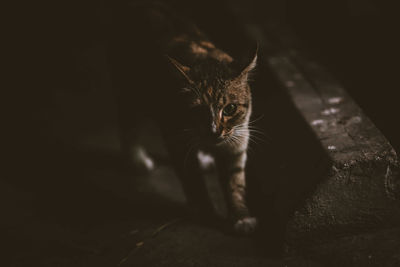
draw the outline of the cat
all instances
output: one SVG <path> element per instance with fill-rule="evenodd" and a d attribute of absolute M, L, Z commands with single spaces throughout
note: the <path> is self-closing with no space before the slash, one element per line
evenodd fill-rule
<path fill-rule="evenodd" d="M 257 219 L 251 216 L 245 200 L 246 183 L 245 172 L 248 145 L 250 133 L 248 125 L 252 109 L 252 103 L 249 77 L 256 66 L 257 52 L 245 67 L 238 69 L 236 61 L 228 54 L 215 46 L 195 25 L 162 4 L 135 4 L 114 16 L 110 49 L 110 59 L 113 87 L 117 88 L 120 133 L 123 152 L 129 158 L 144 169 L 154 168 L 154 163 L 137 141 L 140 122 L 149 117 L 156 122 L 161 130 L 174 168 L 182 184 L 188 203 L 193 211 L 200 216 L 213 216 L 213 206 L 209 199 L 198 156 L 200 151 L 214 157 L 220 179 L 226 198 L 229 218 L 235 231 L 239 233 L 249 233 L 255 231 Z"/>

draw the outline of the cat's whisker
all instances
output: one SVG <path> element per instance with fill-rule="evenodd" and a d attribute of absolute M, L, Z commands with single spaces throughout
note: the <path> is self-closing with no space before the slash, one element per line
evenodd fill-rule
<path fill-rule="evenodd" d="M 201 95 L 200 90 L 198 88 L 194 87 L 185 87 L 180 90 L 184 93 L 194 92 L 193 93 L 199 98 Z"/>
<path fill-rule="evenodd" d="M 254 132 L 250 132 L 249 137 L 255 139 L 260 140 L 258 141 L 267 142 L 272 140 L 265 135 L 261 133 Z"/>
<path fill-rule="evenodd" d="M 234 138 L 229 139 L 232 141 L 230 141 L 232 145 L 232 146 L 236 146 L 238 144 L 238 140 Z"/>
<path fill-rule="evenodd" d="M 260 145 L 255 139 L 251 138 L 249 138 L 249 142 L 252 142 L 256 144 L 256 145 Z"/>
<path fill-rule="evenodd" d="M 129 72 L 120 71 L 124 64 L 116 64 L 116 76 L 111 80 L 123 78 L 120 82 L 137 80 L 145 85 L 133 90 L 130 83 L 123 86 L 117 94 L 118 100 L 121 104 L 132 106 L 132 114 L 126 114 L 129 120 L 148 116 L 158 122 L 167 146 L 170 150 L 171 162 L 178 163 L 177 172 L 183 183 L 188 199 L 200 204 L 207 198 L 200 192 L 202 174 L 193 164 L 198 158 L 198 152 L 203 151 L 217 158 L 216 163 L 223 181 L 228 204 L 228 212 L 234 220 L 234 229 L 239 232 L 249 233 L 254 231 L 257 223 L 246 206 L 243 181 L 245 181 L 246 153 L 251 150 L 249 143 L 258 144 L 264 131 L 254 126 L 265 116 L 250 116 L 252 96 L 249 89 L 252 72 L 257 64 L 257 51 L 249 64 L 239 74 L 234 71 L 234 59 L 203 36 L 195 25 L 182 19 L 168 8 L 149 5 L 143 11 L 132 24 L 134 32 L 136 28 L 150 29 L 154 26 L 161 29 L 155 35 L 153 31 L 139 31 L 137 38 L 143 41 L 139 46 L 133 41 L 122 47 L 130 48 L 127 55 L 117 46 L 111 45 L 110 53 L 118 52 L 111 57 L 117 63 L 130 62 L 138 71 L 133 80 Z M 168 68 L 151 68 L 143 67 L 143 61 L 150 66 L 161 66 L 160 55 L 165 55 L 171 64 L 171 74 Z M 212 137 L 227 130 L 228 132 L 222 139 Z M 217 160 L 221 154 L 226 155 L 223 160 Z M 148 25 L 141 24 L 144 17 Z M 148 77 L 162 77 L 152 79 Z M 237 73 L 233 78 L 232 73 Z M 120 110 L 125 112 L 125 107 Z M 140 100 L 133 104 L 135 100 Z"/>
<path fill-rule="evenodd" d="M 262 132 L 254 130 L 249 130 L 249 133 L 253 135 L 258 135 L 264 137 L 269 137 L 263 132 Z"/>
<path fill-rule="evenodd" d="M 261 139 L 261 137 L 269 141 L 272 141 L 273 139 L 271 136 L 264 132 L 252 132 L 252 135 L 256 136 L 258 135 Z"/>
<path fill-rule="evenodd" d="M 261 114 L 261 115 L 254 119 L 249 121 L 248 124 L 249 125 L 250 125 L 260 120 L 264 117 L 264 114 Z"/>
<path fill-rule="evenodd" d="M 264 131 L 258 128 L 255 128 L 249 127 L 248 131 L 253 135 L 258 134 L 271 141 L 272 141 L 272 137 L 269 135 Z"/>
<path fill-rule="evenodd" d="M 246 138 L 251 142 L 258 144 L 256 145 L 260 144 L 256 141 L 259 141 L 265 143 L 269 143 L 270 140 L 266 140 L 262 137 L 266 137 L 263 132 L 248 130 L 247 128 L 246 130 L 242 129 L 237 130 L 236 128 L 235 132 L 236 136 L 242 138 Z M 256 135 L 258 134 L 262 135 L 260 136 Z"/>

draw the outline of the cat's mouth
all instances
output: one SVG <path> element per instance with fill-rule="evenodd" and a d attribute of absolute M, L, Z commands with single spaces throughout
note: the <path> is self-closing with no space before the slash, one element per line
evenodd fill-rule
<path fill-rule="evenodd" d="M 230 132 L 225 132 L 218 134 L 208 133 L 202 137 L 203 141 L 205 145 L 218 146 L 225 144 L 228 140 L 232 137 L 233 131 L 228 131 Z"/>
<path fill-rule="evenodd" d="M 225 143 L 227 139 L 226 137 L 220 137 L 220 139 L 219 137 L 215 143 L 216 147 L 217 146 L 221 145 Z"/>
<path fill-rule="evenodd" d="M 231 138 L 232 132 L 229 132 L 220 136 L 214 140 L 214 145 L 219 146 L 224 144 L 228 142 Z"/>
<path fill-rule="evenodd" d="M 222 136 L 214 137 L 216 136 L 212 136 L 207 139 L 207 143 L 211 144 L 212 145 L 219 145 L 225 142 L 226 138 Z"/>
<path fill-rule="evenodd" d="M 212 135 L 211 134 L 203 137 L 204 142 L 206 145 L 217 146 L 222 144 L 226 142 L 227 136 L 221 135 L 220 136 Z"/>

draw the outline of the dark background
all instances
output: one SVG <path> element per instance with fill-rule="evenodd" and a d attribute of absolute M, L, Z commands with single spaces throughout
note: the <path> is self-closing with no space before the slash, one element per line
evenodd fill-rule
<path fill-rule="evenodd" d="M 5 145 L 7 173 L 2 180 L 3 225 L 7 233 L 3 241 L 8 246 L 7 254 L 17 266 L 51 266 L 55 262 L 74 267 L 82 259 L 82 254 L 92 253 L 98 249 L 93 243 L 110 244 L 125 252 L 133 241 L 115 245 L 115 238 L 110 237 L 134 225 L 138 214 L 153 218 L 155 228 L 158 222 L 167 221 L 180 215 L 184 207 L 164 202 L 165 195 L 175 203 L 182 203 L 181 193 L 170 188 L 175 184 L 160 183 L 155 191 L 162 197 L 130 196 L 131 178 L 120 165 L 119 147 L 116 129 L 116 112 L 106 55 L 110 25 L 124 2 L 90 1 L 55 1 L 25 4 L 15 8 L 16 13 L 10 23 L 12 45 L 9 68 L 14 70 L 10 109 L 5 114 L 10 122 L 9 141 Z M 252 0 L 242 5 L 258 24 L 273 35 L 283 33 L 288 35 L 288 42 L 281 45 L 293 46 L 315 58 L 333 74 L 394 146 L 396 151 L 400 152 L 400 138 L 398 94 L 398 47 L 399 17 L 393 1 L 363 0 L 312 0 L 262 1 Z M 245 59 L 254 45 L 244 37 L 242 24 L 231 14 L 231 1 L 171 1 L 171 4 L 193 18 L 216 43 L 235 57 Z M 99 266 L 99 262 L 89 260 L 85 266 Z M 268 117 L 273 117 L 274 105 L 270 105 Z M 272 90 L 263 96 L 280 94 Z"/>
<path fill-rule="evenodd" d="M 313 55 L 332 72 L 390 141 L 398 151 L 400 147 L 399 132 L 395 118 L 399 113 L 399 108 L 396 104 L 398 88 L 397 76 L 398 66 L 398 41 L 399 19 L 396 14 L 395 1 L 354 0 L 324 1 L 311 0 L 295 1 L 261 1 L 246 1 L 247 10 L 259 24 L 273 31 L 279 31 L 283 28 L 290 30 L 296 41 L 296 45 Z M 36 102 L 51 97 L 46 90 L 54 91 L 56 87 L 79 92 L 86 92 L 105 85 L 102 76 L 96 68 L 105 60 L 99 46 L 107 44 L 107 31 L 112 21 L 113 13 L 123 1 L 108 2 L 104 1 L 67 1 L 69 2 L 44 3 L 22 9 L 16 23 L 23 28 L 21 33 L 16 32 L 15 36 L 27 34 L 17 45 L 18 49 L 17 57 L 22 55 L 21 60 L 28 59 L 24 64 L 17 64 L 18 68 L 26 69 L 29 79 L 27 83 L 32 90 L 25 89 L 23 93 L 32 93 Z M 230 14 L 229 5 L 221 1 L 176 1 L 168 1 L 177 8 L 185 11 L 197 21 L 212 38 L 218 35 L 224 49 L 235 54 L 243 53 L 243 40 L 237 28 L 238 23 Z M 237 41 L 229 43 L 223 39 L 234 40 L 235 36 Z M 44 106 L 51 101 L 43 101 Z M 45 91 L 43 96 L 38 94 Z"/>
<path fill-rule="evenodd" d="M 397 79 L 399 54 L 396 48 L 398 44 L 399 17 L 395 15 L 396 9 L 394 1 L 310 1 L 290 1 L 287 14 L 289 23 L 293 29 L 304 42 L 308 49 L 313 52 L 322 64 L 326 65 L 373 121 L 399 152 L 400 145 L 400 133 L 396 117 L 400 114 L 399 105 L 397 104 L 399 87 Z"/>

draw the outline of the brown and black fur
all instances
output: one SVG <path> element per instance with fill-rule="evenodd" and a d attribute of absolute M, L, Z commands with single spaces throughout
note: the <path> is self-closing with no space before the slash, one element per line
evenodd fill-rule
<path fill-rule="evenodd" d="M 139 131 L 137 125 L 145 118 L 149 117 L 157 122 L 164 136 L 166 145 L 175 169 L 182 183 L 188 202 L 196 213 L 206 215 L 212 213 L 212 206 L 208 198 L 197 153 L 200 150 L 213 156 L 216 163 L 222 185 L 226 194 L 230 219 L 238 232 L 248 232 L 253 231 L 257 221 L 250 216 L 245 200 L 245 167 L 249 134 L 248 124 L 251 113 L 251 93 L 247 78 L 256 65 L 256 55 L 246 67 L 237 69 L 233 58 L 218 48 L 195 26 L 174 13 L 163 5 L 157 4 L 148 5 L 136 4 L 124 14 L 120 14 L 115 17 L 110 55 L 112 70 L 113 86 L 117 89 L 122 147 L 128 158 L 139 151 L 132 152 L 131 147 L 140 146 L 134 142 Z M 227 112 L 228 104 L 233 114 Z"/>

